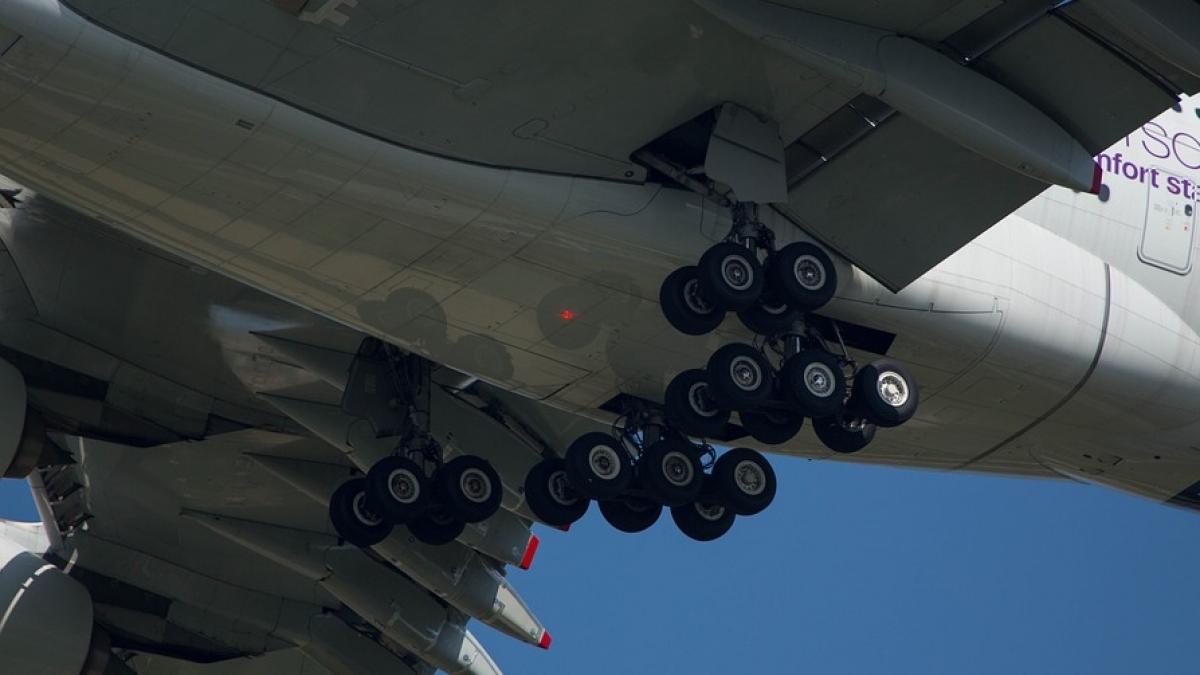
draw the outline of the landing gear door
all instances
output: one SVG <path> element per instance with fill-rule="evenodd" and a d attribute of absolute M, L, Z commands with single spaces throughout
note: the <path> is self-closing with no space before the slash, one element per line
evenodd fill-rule
<path fill-rule="evenodd" d="M 1144 263 L 1182 275 L 1190 271 L 1192 263 L 1192 249 L 1196 219 L 1196 203 L 1185 195 L 1181 189 L 1171 190 L 1169 186 L 1184 186 L 1186 181 L 1182 178 L 1165 172 L 1161 189 L 1147 183 L 1147 203 L 1142 240 L 1138 251 L 1139 257 Z"/>
<path fill-rule="evenodd" d="M 721 109 L 709 143 L 704 170 L 708 177 L 726 184 L 732 188 L 738 201 L 760 204 L 788 202 L 784 147 L 778 124 L 772 120 L 764 120 L 751 111 L 728 102 Z"/>

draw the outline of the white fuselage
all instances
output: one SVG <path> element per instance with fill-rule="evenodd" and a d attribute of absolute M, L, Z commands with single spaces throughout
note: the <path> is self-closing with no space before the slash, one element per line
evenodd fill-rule
<path fill-rule="evenodd" d="M 727 215 L 695 194 L 653 185 L 534 173 L 433 156 L 365 135 L 164 56 L 97 27 L 49 0 L 5 0 L 0 12 L 0 172 L 166 250 L 435 360 L 566 411 L 601 417 L 603 404 L 622 392 L 656 400 L 675 373 L 701 365 L 717 346 L 750 338 L 733 319 L 707 338 L 682 337 L 661 316 L 656 300 L 660 282 L 673 268 L 690 263 L 729 230 Z M 1053 188 L 898 294 L 842 262 L 840 290 L 824 314 L 898 335 L 889 354 L 911 366 L 925 393 L 919 416 L 903 428 L 884 432 L 860 459 L 891 464 L 1082 477 L 1167 499 L 1200 480 L 1200 406 L 1200 312 L 1190 271 L 1195 189 L 1186 176 L 1200 161 L 1196 119 L 1187 107 L 1119 145 L 1123 165 L 1107 159 L 1109 200 Z M 783 244 L 808 237 L 773 211 L 764 213 Z M 806 431 L 780 452 L 826 456 Z"/>

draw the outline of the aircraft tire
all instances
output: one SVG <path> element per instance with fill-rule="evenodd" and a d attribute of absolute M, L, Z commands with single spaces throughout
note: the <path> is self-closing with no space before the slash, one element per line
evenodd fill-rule
<path fill-rule="evenodd" d="M 731 311 L 739 311 L 751 308 L 759 299 L 766 284 L 765 272 L 754 250 L 732 242 L 723 242 L 707 249 L 696 268 L 701 289 L 719 308 Z"/>
<path fill-rule="evenodd" d="M 849 425 L 836 416 L 813 421 L 813 428 L 817 436 L 828 449 L 841 454 L 849 454 L 857 452 L 868 446 L 875 436 L 877 429 L 874 423 L 866 421 L 854 426 Z"/>
<path fill-rule="evenodd" d="M 740 414 L 741 425 L 750 436 L 761 443 L 768 445 L 780 445 L 789 441 L 802 429 L 805 417 L 797 412 L 769 409 L 762 409 L 754 411 L 745 411 Z"/>
<path fill-rule="evenodd" d="M 599 501 L 599 509 L 605 520 L 614 528 L 625 533 L 639 533 L 648 529 L 656 523 L 660 517 L 664 506 L 643 499 L 630 498 L 625 500 Z"/>
<path fill-rule="evenodd" d="M 702 437 L 718 437 L 724 432 L 730 416 L 729 410 L 720 406 L 715 400 L 706 371 L 696 369 L 683 372 L 676 376 L 668 386 L 665 393 L 664 407 L 667 418 L 675 428 L 687 434 Z"/>
<path fill-rule="evenodd" d="M 771 266 L 769 270 L 773 287 L 795 308 L 802 311 L 814 311 L 826 305 L 833 297 L 838 285 L 837 272 L 831 259 L 820 247 L 808 242 L 795 242 L 776 252 L 770 259 Z"/>
<path fill-rule="evenodd" d="M 770 362 L 758 349 L 746 344 L 731 344 L 719 348 L 709 359 L 706 370 L 712 391 L 718 403 L 727 408 L 737 410 L 753 409 L 769 400 L 774 392 L 774 377 Z"/>
<path fill-rule="evenodd" d="M 866 417 L 880 427 L 893 427 L 898 426 L 909 420 L 915 413 L 919 404 L 919 386 L 906 368 L 889 359 L 880 359 L 862 368 L 855 378 L 853 400 Z"/>
<path fill-rule="evenodd" d="M 391 533 L 393 528 L 371 504 L 365 489 L 365 478 L 354 478 L 344 483 L 336 489 L 330 499 L 329 510 L 331 521 L 340 538 L 355 546 L 366 548 L 376 545 L 386 539 Z"/>
<path fill-rule="evenodd" d="M 446 509 L 435 506 L 429 509 L 425 514 L 406 525 L 413 537 L 422 543 L 433 546 L 440 546 L 450 543 L 463 533 L 467 524 Z"/>
<path fill-rule="evenodd" d="M 633 467 L 628 453 L 621 443 L 609 434 L 601 432 L 590 432 L 576 439 L 567 450 L 564 459 L 568 479 L 578 492 L 585 497 L 596 500 L 614 499 L 627 489 L 633 478 Z"/>
<path fill-rule="evenodd" d="M 773 336 L 781 334 L 791 329 L 801 312 L 793 308 L 785 301 L 777 298 L 777 294 L 772 288 L 768 287 L 753 306 L 738 312 L 738 318 L 745 327 L 753 333 L 765 336 Z"/>
<path fill-rule="evenodd" d="M 638 475 L 642 485 L 652 498 L 661 504 L 670 507 L 681 506 L 692 502 L 699 497 L 705 479 L 704 470 L 696 450 L 686 439 L 671 435 L 650 445 L 639 460 Z"/>
<path fill-rule="evenodd" d="M 503 497 L 504 487 L 500 476 L 487 460 L 477 456 L 463 455 L 448 461 L 436 472 L 433 480 L 439 500 L 451 514 L 467 523 L 478 523 L 492 517 L 500 508 Z"/>
<path fill-rule="evenodd" d="M 564 463 L 561 459 L 554 458 L 539 463 L 533 467 L 527 475 L 525 483 L 525 498 L 530 509 L 539 520 L 552 527 L 566 527 L 582 518 L 589 508 L 590 500 L 580 495 L 570 482 L 567 476 Z"/>
<path fill-rule="evenodd" d="M 795 402 L 806 416 L 815 419 L 833 416 L 841 412 L 844 404 L 847 385 L 841 366 L 837 358 L 830 353 L 818 350 L 807 350 L 791 356 L 786 360 L 780 374 L 781 385 L 788 398 Z"/>
<path fill-rule="evenodd" d="M 738 515 L 745 516 L 757 515 L 771 505 L 776 495 L 777 489 L 777 477 L 768 460 L 758 452 L 745 448 L 735 448 L 722 455 L 714 465 L 711 479 L 724 503 Z"/>
<path fill-rule="evenodd" d="M 367 473 L 365 487 L 368 497 L 387 521 L 393 524 L 402 524 L 419 516 L 425 511 L 429 500 L 430 486 L 423 470 L 413 461 L 405 457 L 391 456 L 378 461 Z"/>
<path fill-rule="evenodd" d="M 694 540 L 702 542 L 712 541 L 722 536 L 729 531 L 735 521 L 736 515 L 732 509 L 725 505 L 713 494 L 683 506 L 671 508 L 672 518 L 679 530 L 686 536 Z M 711 491 L 706 489 L 706 494 Z"/>
<path fill-rule="evenodd" d="M 699 284 L 696 267 L 690 266 L 678 269 L 666 278 L 660 288 L 660 307 L 666 319 L 677 330 L 687 335 L 698 336 L 708 334 L 717 328 L 724 320 L 725 312 L 708 299 Z"/>

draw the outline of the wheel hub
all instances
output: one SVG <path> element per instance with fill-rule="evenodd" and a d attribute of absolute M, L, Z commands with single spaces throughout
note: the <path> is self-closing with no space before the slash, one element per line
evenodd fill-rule
<path fill-rule="evenodd" d="M 562 506 L 573 506 L 578 500 L 569 482 L 565 471 L 560 470 L 552 473 L 548 479 L 548 491 L 552 499 Z"/>
<path fill-rule="evenodd" d="M 740 389 L 748 392 L 757 390 L 761 386 L 762 374 L 760 366 L 754 359 L 744 356 L 740 356 L 733 359 L 730 365 L 730 375 L 735 385 Z"/>
<path fill-rule="evenodd" d="M 683 288 L 683 298 L 686 305 L 690 310 L 700 315 L 707 315 L 713 313 L 714 309 L 704 296 L 698 280 L 696 279 L 689 279 L 685 284 Z"/>
<path fill-rule="evenodd" d="M 613 480 L 619 475 L 621 466 L 615 450 L 611 447 L 597 445 L 589 451 L 588 460 L 592 473 L 597 477 L 603 480 Z"/>
<path fill-rule="evenodd" d="M 752 287 L 754 280 L 754 274 L 746 260 L 740 256 L 728 255 L 722 260 L 721 269 L 722 279 L 727 286 L 738 291 L 745 291 Z"/>
<path fill-rule="evenodd" d="M 824 267 L 816 257 L 809 255 L 799 256 L 794 264 L 794 275 L 799 284 L 808 291 L 819 291 L 825 284 L 826 274 Z"/>
<path fill-rule="evenodd" d="M 463 472 L 460 478 L 460 488 L 463 495 L 469 500 L 475 503 L 484 503 L 491 497 L 493 492 L 492 481 L 484 472 L 478 469 L 472 468 Z"/>
<path fill-rule="evenodd" d="M 762 467 L 753 461 L 743 460 L 736 465 L 733 473 L 735 484 L 739 491 L 751 496 L 758 496 L 765 491 L 767 482 L 766 475 Z"/>
<path fill-rule="evenodd" d="M 726 508 L 718 504 L 696 502 L 693 506 L 698 514 L 705 520 L 712 522 L 720 520 L 725 514 Z"/>
<path fill-rule="evenodd" d="M 710 418 L 714 417 L 720 412 L 710 399 L 706 383 L 700 382 L 692 385 L 688 392 L 688 400 L 693 412 L 703 417 Z"/>
<path fill-rule="evenodd" d="M 359 492 L 354 498 L 352 502 L 352 510 L 356 518 L 364 525 L 368 527 L 375 527 L 381 525 L 383 521 L 381 516 L 377 514 L 368 506 L 365 493 Z"/>
<path fill-rule="evenodd" d="M 805 385 L 809 392 L 815 396 L 822 398 L 826 398 L 833 394 L 835 387 L 835 379 L 834 374 L 829 367 L 821 363 L 811 363 L 805 367 L 803 377 Z"/>
<path fill-rule="evenodd" d="M 388 484 L 389 491 L 393 499 L 397 502 L 407 504 L 414 502 L 419 496 L 419 485 L 415 477 L 410 471 L 403 469 L 399 469 L 394 471 L 389 475 Z"/>
<path fill-rule="evenodd" d="M 882 400 L 893 407 L 900 407 L 907 403 L 910 394 L 907 382 L 900 374 L 893 371 L 887 371 L 878 375 L 877 384 L 877 390 Z"/>
<path fill-rule="evenodd" d="M 667 482 L 676 487 L 684 487 L 690 485 L 694 479 L 695 475 L 693 466 L 686 455 L 678 451 L 672 451 L 664 456 L 662 463 L 662 472 Z"/>

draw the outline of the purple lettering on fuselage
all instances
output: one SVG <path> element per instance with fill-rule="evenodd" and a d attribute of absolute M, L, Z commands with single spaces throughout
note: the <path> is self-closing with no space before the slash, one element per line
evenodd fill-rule
<path fill-rule="evenodd" d="M 1143 160 L 1129 159 L 1124 152 L 1108 152 L 1100 154 L 1096 159 L 1105 174 L 1158 189 L 1164 189 L 1173 195 L 1181 195 L 1190 200 L 1200 198 L 1200 185 L 1189 179 L 1179 177 L 1171 174 L 1200 170 L 1200 139 L 1188 131 L 1174 132 L 1159 122 L 1149 122 L 1133 133 L 1125 137 L 1122 146 L 1136 154 L 1143 152 L 1151 156 L 1153 167 Z"/>

